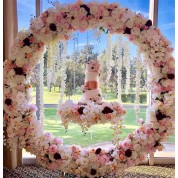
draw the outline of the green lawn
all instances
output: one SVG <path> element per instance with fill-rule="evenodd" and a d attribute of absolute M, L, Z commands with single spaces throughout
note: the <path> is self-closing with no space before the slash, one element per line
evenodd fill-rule
<path fill-rule="evenodd" d="M 86 135 L 83 134 L 80 127 L 76 124 L 70 123 L 69 126 L 67 133 L 65 133 L 65 130 L 61 123 L 60 119 L 56 117 L 56 109 L 45 109 L 45 116 L 44 125 L 45 131 L 49 131 L 50 132 L 54 135 L 58 137 L 62 137 L 64 139 L 64 143 L 67 144 L 77 144 L 83 146 L 85 146 L 102 142 L 107 142 L 111 140 L 112 136 L 112 131 L 110 128 L 110 123 L 103 125 L 100 124 L 92 126 L 88 131 Z M 135 113 L 134 109 L 128 109 L 126 114 L 125 117 L 125 124 L 126 128 L 123 129 L 122 138 L 125 138 L 128 134 L 132 132 L 138 127 L 136 122 Z M 59 88 L 57 87 L 54 92 L 54 88 L 53 87 L 50 93 L 48 90 L 46 86 L 44 89 L 44 103 L 49 104 L 57 104 L 60 98 Z M 114 93 L 108 93 L 106 98 L 104 99 L 107 101 L 118 101 Z M 72 100 L 77 101 L 81 99 L 82 93 L 79 92 L 77 93 L 71 97 Z M 141 109 L 140 117 L 145 118 L 146 113 L 146 109 Z M 35 104 L 35 98 L 36 92 L 34 87 L 32 95 L 33 95 L 33 101 Z M 175 142 L 175 137 L 173 136 L 168 140 L 171 142 Z M 65 97 L 64 101 L 69 98 Z M 130 103 L 128 104 L 132 104 L 134 103 Z"/>
<path fill-rule="evenodd" d="M 56 109 L 45 109 L 45 116 L 44 127 L 45 131 L 49 131 L 50 132 L 54 135 L 58 137 L 60 137 L 64 139 L 64 144 L 75 144 L 80 145 L 84 147 L 85 146 L 102 142 L 106 142 L 111 141 L 112 135 L 112 130 L 110 129 L 110 125 L 109 123 L 104 125 L 100 124 L 92 126 L 88 131 L 86 135 L 83 134 L 80 127 L 76 124 L 70 123 L 67 133 L 65 133 L 65 130 L 61 123 L 60 119 L 56 117 Z M 123 129 L 122 138 L 125 138 L 128 134 L 132 132 L 138 127 L 136 122 L 134 109 L 128 109 L 126 114 L 125 117 L 125 124 L 126 128 Z M 146 109 L 141 109 L 140 118 L 141 116 L 144 120 L 145 119 Z M 169 140 L 170 142 L 174 142 L 174 136 L 172 136 Z"/>

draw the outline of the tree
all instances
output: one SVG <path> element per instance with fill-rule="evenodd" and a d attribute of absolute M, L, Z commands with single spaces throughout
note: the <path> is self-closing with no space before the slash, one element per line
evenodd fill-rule
<path fill-rule="evenodd" d="M 93 51 L 94 49 L 94 45 L 86 44 L 82 50 L 81 49 L 81 54 L 79 58 L 79 63 L 82 63 L 83 64 L 87 62 L 92 59 L 97 59 L 98 53 L 94 53 Z"/>

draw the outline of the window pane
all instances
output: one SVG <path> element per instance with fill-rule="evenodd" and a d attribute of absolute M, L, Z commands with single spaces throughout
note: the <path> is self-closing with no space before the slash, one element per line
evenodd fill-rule
<path fill-rule="evenodd" d="M 23 29 L 28 30 L 30 26 L 30 19 L 34 17 L 35 15 L 35 4 L 36 6 L 35 0 L 17 0 L 17 5 L 18 21 L 18 31 L 21 31 Z"/>
<path fill-rule="evenodd" d="M 159 10 L 158 11 L 158 26 L 163 34 L 163 36 L 164 34 L 171 43 L 173 48 L 174 46 L 175 48 L 175 0 L 163 0 L 165 1 L 160 0 L 158 6 Z"/>
<path fill-rule="evenodd" d="M 171 43 L 173 48 L 175 48 L 175 0 L 163 0 L 165 1 L 160 0 L 158 4 L 158 26 L 163 34 Z M 165 148 L 164 150 L 160 152 L 156 152 L 155 157 L 175 157 L 175 135 L 174 135 L 170 137 L 169 140 L 164 143 Z M 173 54 L 174 56 L 174 51 Z"/>

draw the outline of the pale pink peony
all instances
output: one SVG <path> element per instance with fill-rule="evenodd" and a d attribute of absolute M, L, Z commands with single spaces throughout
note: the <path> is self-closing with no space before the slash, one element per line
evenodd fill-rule
<path fill-rule="evenodd" d="M 53 162 L 48 165 L 48 169 L 54 170 L 58 168 L 59 167 L 57 163 L 55 162 Z"/>
<path fill-rule="evenodd" d="M 125 150 L 129 149 L 131 146 L 132 145 L 131 140 L 127 139 L 123 141 L 122 140 L 121 145 L 124 149 Z"/>
<path fill-rule="evenodd" d="M 54 143 L 58 145 L 62 145 L 63 143 L 63 139 L 59 138 L 54 138 Z"/>
<path fill-rule="evenodd" d="M 49 153 L 52 154 L 56 153 L 57 151 L 57 146 L 55 145 L 51 145 L 48 149 Z"/>
<path fill-rule="evenodd" d="M 20 84 L 19 85 L 18 84 L 16 88 L 18 89 L 16 90 L 23 91 L 24 89 L 24 85 Z"/>
<path fill-rule="evenodd" d="M 31 106 L 30 104 L 30 110 L 29 108 L 30 112 L 36 112 L 38 110 L 37 106 L 32 104 Z"/>

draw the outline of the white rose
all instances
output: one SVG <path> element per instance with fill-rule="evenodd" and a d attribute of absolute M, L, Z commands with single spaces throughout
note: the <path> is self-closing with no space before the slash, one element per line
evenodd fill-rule
<path fill-rule="evenodd" d="M 79 20 L 78 19 L 74 19 L 71 24 L 74 28 L 78 28 L 79 26 Z"/>
<path fill-rule="evenodd" d="M 133 28 L 134 22 L 132 20 L 128 20 L 126 23 L 126 26 L 129 28 Z"/>
<path fill-rule="evenodd" d="M 8 73 L 9 78 L 10 77 L 12 77 L 16 74 L 15 73 L 14 69 L 11 69 Z"/>
<path fill-rule="evenodd" d="M 94 15 L 96 14 L 98 10 L 97 6 L 95 6 L 93 5 L 90 9 L 90 13 Z"/>

